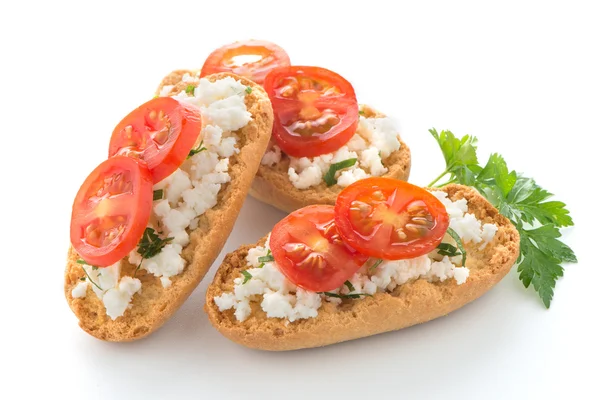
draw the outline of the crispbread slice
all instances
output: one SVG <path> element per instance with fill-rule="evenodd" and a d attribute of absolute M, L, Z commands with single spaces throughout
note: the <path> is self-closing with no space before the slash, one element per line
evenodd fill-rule
<path fill-rule="evenodd" d="M 233 310 L 219 311 L 214 301 L 214 297 L 233 290 L 233 280 L 240 275 L 240 271 L 247 268 L 246 257 L 249 249 L 265 243 L 265 237 L 255 245 L 247 245 L 226 256 L 207 291 L 205 309 L 212 324 L 221 333 L 232 341 L 251 348 L 276 351 L 291 350 L 323 346 L 404 328 L 443 316 L 478 298 L 490 289 L 506 275 L 516 260 L 519 252 L 519 235 L 514 226 L 474 189 L 459 185 L 448 185 L 444 189 L 452 200 L 467 198 L 470 211 L 484 223 L 495 223 L 499 228 L 493 240 L 481 251 L 477 245 L 466 244 L 467 264 L 471 274 L 465 284 L 457 285 L 453 279 L 435 283 L 420 279 L 398 286 L 392 293 L 377 293 L 372 297 L 355 300 L 346 300 L 340 306 L 324 301 L 316 317 L 288 323 L 282 319 L 268 318 L 257 302 L 252 302 L 252 315 L 243 322 L 236 321 Z"/>
<path fill-rule="evenodd" d="M 69 305 L 79 320 L 79 325 L 88 333 L 100 339 L 111 341 L 130 341 L 144 337 L 159 328 L 180 306 L 187 298 L 205 275 L 220 252 L 233 227 L 270 138 L 273 120 L 272 107 L 267 95 L 261 87 L 248 79 L 232 74 L 220 73 L 208 77 L 212 82 L 230 75 L 253 90 L 245 97 L 247 109 L 252 115 L 252 120 L 243 128 L 236 132 L 239 137 L 240 154 L 230 156 L 229 169 L 231 181 L 223 186 L 219 193 L 217 205 L 201 216 L 198 228 L 191 232 L 189 245 L 185 247 L 182 254 L 188 264 L 182 273 L 171 278 L 172 285 L 165 289 L 158 278 L 142 269 L 135 276 L 142 281 L 142 290 L 134 295 L 131 308 L 122 316 L 113 321 L 107 316 L 102 302 L 89 288 L 86 298 L 72 298 L 71 291 L 84 275 L 81 265 L 77 264 L 78 254 L 70 247 L 65 276 L 64 292 Z M 132 276 L 135 269 L 126 259 L 122 263 L 121 276 L 127 275 Z"/>
<path fill-rule="evenodd" d="M 290 161 L 289 157 L 282 153 L 282 160 L 274 166 L 260 165 L 249 192 L 252 197 L 288 213 L 306 206 L 316 204 L 334 205 L 337 196 L 344 189 L 337 185 L 328 187 L 324 181 L 317 186 L 302 190 L 295 187 L 289 179 L 288 172 Z M 382 176 L 406 181 L 409 177 L 411 164 L 411 155 L 409 147 L 401 140 L 400 149 L 394 152 L 383 161 L 383 165 L 389 170 Z M 361 105 L 360 110 L 365 118 L 381 118 L 386 116 L 367 105 Z"/>

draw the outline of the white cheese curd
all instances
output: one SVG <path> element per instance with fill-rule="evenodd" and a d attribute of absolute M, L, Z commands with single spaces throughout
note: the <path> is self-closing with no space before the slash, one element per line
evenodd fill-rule
<path fill-rule="evenodd" d="M 306 189 L 321 184 L 324 176 L 333 164 L 356 157 L 357 161 L 353 166 L 337 172 L 335 176 L 339 186 L 345 187 L 361 179 L 371 176 L 381 176 L 389 171 L 382 163 L 391 153 L 400 149 L 400 138 L 399 133 L 392 119 L 388 117 L 378 118 L 366 118 L 360 115 L 357 131 L 347 143 L 335 152 L 315 157 L 304 157 L 298 158 L 290 156 L 290 163 L 288 171 L 289 181 L 298 189 Z M 280 148 L 275 145 L 264 154 L 261 163 L 265 165 L 272 166 L 281 161 L 282 153 Z"/>
<path fill-rule="evenodd" d="M 141 283 L 139 279 L 125 276 L 120 279 L 121 262 L 119 261 L 111 266 L 103 268 L 99 268 L 84 264 L 82 266 L 87 274 L 85 280 L 78 283 L 71 293 L 74 298 L 82 298 L 86 297 L 87 287 L 91 285 L 94 292 L 103 302 L 105 306 L 107 314 L 113 320 L 123 315 L 125 311 L 129 306 L 133 296 L 136 293 L 141 290 Z"/>
<path fill-rule="evenodd" d="M 87 277 L 85 281 L 83 281 L 79 282 L 73 289 L 71 294 L 73 298 L 85 298 L 87 293 L 87 289 L 89 285 L 89 282 L 87 282 Z"/>
<path fill-rule="evenodd" d="M 245 107 L 246 86 L 230 77 L 213 82 L 186 74 L 181 80 L 186 83 L 198 83 L 193 95 L 182 91 L 173 97 L 191 103 L 201 109 L 204 125 L 201 134 L 203 150 L 186 160 L 183 165 L 168 177 L 154 186 L 154 190 L 163 189 L 163 199 L 154 202 L 152 220 L 157 222 L 151 226 L 163 238 L 174 238 L 156 256 L 143 260 L 136 249 L 129 254 L 129 262 L 142 268 L 160 278 L 164 288 L 171 286 L 170 277 L 180 274 L 184 269 L 186 264 L 181 255 L 182 249 L 190 243 L 188 229 L 196 229 L 198 222 L 198 218 L 217 204 L 218 195 L 223 185 L 230 182 L 229 167 L 229 157 L 240 152 L 237 146 L 238 139 L 233 132 L 247 125 L 252 116 Z"/>
<path fill-rule="evenodd" d="M 217 204 L 217 198 L 222 186 L 231 180 L 229 173 L 229 157 L 240 152 L 237 146 L 238 138 L 233 132 L 244 127 L 252 118 L 245 105 L 246 86 L 230 77 L 213 82 L 187 74 L 181 79 L 185 83 L 199 84 L 192 95 L 183 91 L 172 97 L 192 104 L 200 108 L 203 116 L 203 129 L 200 134 L 203 150 L 188 159 L 172 174 L 155 185 L 153 190 L 163 190 L 163 199 L 154 202 L 149 226 L 163 239 L 172 238 L 154 257 L 143 259 L 135 248 L 129 255 L 128 259 L 130 263 L 143 269 L 159 278 L 164 289 L 172 285 L 170 278 L 179 274 L 185 269 L 186 263 L 181 254 L 184 247 L 190 243 L 188 229 L 195 229 L 198 225 L 198 218 Z M 121 316 L 130 305 L 133 295 L 142 289 L 140 279 L 125 276 L 120 279 L 120 262 L 109 267 L 98 268 L 87 265 L 82 265 L 89 277 L 77 284 L 72 291 L 73 298 L 84 298 L 90 285 L 97 297 L 103 300 L 107 313 L 113 320 Z M 171 94 L 173 86 L 164 86 L 160 93 L 161 97 Z M 249 314 L 250 309 L 249 305 L 243 312 Z"/>
<path fill-rule="evenodd" d="M 234 315 L 238 321 L 243 321 L 250 317 L 252 312 L 251 303 L 259 304 L 269 318 L 279 318 L 292 322 L 297 320 L 316 317 L 323 300 L 336 304 L 343 302 L 341 298 L 308 291 L 298 288 L 281 273 L 275 262 L 260 263 L 259 258 L 269 254 L 269 236 L 266 246 L 258 246 L 249 250 L 246 260 L 249 268 L 245 271 L 253 277 L 247 280 L 243 275 L 234 279 L 234 290 L 213 298 L 220 311 L 235 309 Z M 450 257 L 439 255 L 436 251 L 410 259 L 398 260 L 384 260 L 372 271 L 373 260 L 369 260 L 348 282 L 330 293 L 341 295 L 358 294 L 372 295 L 378 292 L 391 292 L 399 286 L 417 279 L 425 279 L 431 282 L 443 282 L 452 278 L 457 285 L 465 284 L 469 276 L 469 268 L 461 266 L 462 256 Z M 493 239 L 498 228 L 493 224 L 483 224 L 469 213 L 466 199 L 451 201 L 445 192 L 433 191 L 434 195 L 441 200 L 450 216 L 451 224 L 465 228 L 458 233 L 464 242 L 482 243 L 484 247 Z M 451 237 L 447 235 L 442 242 L 457 245 Z"/>
<path fill-rule="evenodd" d="M 102 300 L 106 308 L 106 312 L 109 317 L 114 320 L 118 317 L 123 315 L 132 299 L 133 295 L 141 289 L 141 283 L 139 279 L 134 278 L 127 276 L 122 278 L 117 286 L 110 289 L 105 293 Z"/>

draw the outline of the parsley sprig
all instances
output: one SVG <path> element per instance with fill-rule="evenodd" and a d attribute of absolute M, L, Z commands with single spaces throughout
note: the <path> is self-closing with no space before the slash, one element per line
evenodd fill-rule
<path fill-rule="evenodd" d="M 479 163 L 477 156 L 477 139 L 467 134 L 459 139 L 449 131 L 438 132 L 432 128 L 430 132 L 439 144 L 446 162 L 446 168 L 429 186 L 440 187 L 452 182 L 475 187 L 483 195 L 505 216 L 515 225 L 520 235 L 520 253 L 517 261 L 519 278 L 527 289 L 531 284 L 548 309 L 552 300 L 557 279 L 562 276 L 564 271 L 562 264 L 570 262 L 576 263 L 577 259 L 571 248 L 559 240 L 561 236 L 560 228 L 574 225 L 564 202 L 549 200 L 553 194 L 540 187 L 533 179 L 509 170 L 505 161 L 500 154 L 492 154 L 483 168 Z M 437 183 L 446 176 L 446 182 L 442 184 Z"/>
<path fill-rule="evenodd" d="M 138 244 L 137 252 L 141 255 L 142 259 L 148 259 L 153 257 L 159 253 L 164 247 L 174 239 L 173 237 L 169 237 L 164 239 L 160 238 L 159 236 L 153 228 L 147 227 L 144 232 L 143 236 Z M 141 260 L 134 273 L 134 277 L 137 272 L 141 266 Z"/>
<path fill-rule="evenodd" d="M 360 296 L 370 297 L 374 297 L 370 294 L 366 293 L 360 293 L 344 294 L 340 294 L 329 292 L 317 292 L 326 296 L 331 297 L 343 299 L 358 299 L 362 297 Z"/>

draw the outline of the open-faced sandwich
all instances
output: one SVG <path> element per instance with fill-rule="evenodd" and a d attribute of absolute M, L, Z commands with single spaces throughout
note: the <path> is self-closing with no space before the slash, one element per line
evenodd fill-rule
<path fill-rule="evenodd" d="M 274 113 L 273 139 L 263 158 L 249 194 L 254 197 L 287 212 L 312 204 L 334 204 L 337 196 L 343 188 L 359 180 L 372 176 L 381 176 L 404 180 L 408 179 L 411 163 L 409 147 L 401 140 L 398 128 L 392 119 L 371 107 L 358 104 L 354 89 L 346 79 L 334 72 L 324 68 L 309 66 L 291 66 L 289 58 L 282 48 L 272 43 L 261 41 L 245 41 L 224 46 L 211 54 L 200 71 L 184 70 L 175 71 L 163 79 L 157 90 L 157 95 L 168 95 L 184 89 L 189 82 L 216 71 L 229 71 L 244 75 L 263 85 L 272 102 Z"/>
<path fill-rule="evenodd" d="M 137 108 L 119 123 L 112 134 L 109 147 L 109 158 L 92 172 L 81 187 L 74 201 L 71 225 L 71 243 L 65 275 L 65 295 L 83 330 L 100 339 L 112 341 L 128 341 L 143 337 L 160 327 L 178 308 L 200 282 L 219 253 L 230 233 L 268 144 L 272 128 L 273 116 L 270 102 L 262 87 L 245 78 L 222 72 L 189 82 L 183 90 L 173 92 L 173 97 L 158 97 Z"/>
<path fill-rule="evenodd" d="M 448 314 L 482 295 L 502 279 L 514 264 L 519 253 L 519 235 L 514 225 L 473 188 L 452 184 L 440 189 L 424 189 L 402 181 L 384 178 L 367 178 L 344 188 L 334 206 L 322 205 L 309 206 L 293 212 L 276 225 L 269 236 L 252 245 L 242 247 L 225 258 L 207 292 L 205 310 L 215 328 L 229 339 L 248 347 L 266 350 L 293 350 L 327 345 L 411 326 Z"/>

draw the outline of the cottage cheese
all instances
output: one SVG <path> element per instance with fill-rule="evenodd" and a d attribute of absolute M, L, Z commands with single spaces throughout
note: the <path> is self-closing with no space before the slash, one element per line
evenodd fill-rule
<path fill-rule="evenodd" d="M 371 176 L 381 176 L 389 171 L 382 162 L 394 152 L 400 149 L 400 140 L 399 133 L 392 119 L 387 117 L 379 118 L 366 118 L 360 115 L 357 131 L 347 144 L 343 146 L 335 152 L 311 158 L 304 157 L 300 158 L 290 157 L 290 165 L 288 171 L 289 180 L 297 189 L 306 189 L 321 184 L 324 176 L 328 171 L 332 164 L 354 158 L 358 160 L 355 165 L 339 172 L 336 175 L 338 186 L 345 187 L 361 179 Z M 275 145 L 263 156 L 261 163 L 265 165 L 272 166 L 281 161 L 282 154 L 279 146 Z"/>
<path fill-rule="evenodd" d="M 230 77 L 213 82 L 187 74 L 181 79 L 187 83 L 194 83 L 198 85 L 193 94 L 187 94 L 184 90 L 172 97 L 193 104 L 201 109 L 204 125 L 201 134 L 204 150 L 187 159 L 175 172 L 154 186 L 153 190 L 163 189 L 163 199 L 154 202 L 149 227 L 153 228 L 162 238 L 173 237 L 172 241 L 153 257 L 144 260 L 135 249 L 129 254 L 128 261 L 159 278 L 163 287 L 168 288 L 171 284 L 171 277 L 180 274 L 187 264 L 182 255 L 183 248 L 190 243 L 189 230 L 197 229 L 199 217 L 217 204 L 217 197 L 222 187 L 231 180 L 229 173 L 229 158 L 240 151 L 237 145 L 238 139 L 234 132 L 246 126 L 252 117 L 245 107 L 246 86 Z M 127 276 L 120 278 L 120 261 L 112 266 L 104 268 L 94 268 L 88 265 L 82 265 L 89 276 L 100 288 L 86 280 L 78 283 L 72 291 L 73 298 L 82 298 L 86 297 L 88 286 L 103 301 L 108 316 L 114 320 L 123 314 L 130 305 L 133 295 L 143 289 L 140 280 Z M 161 92 L 161 97 L 171 94 L 173 86 L 165 86 Z"/>
<path fill-rule="evenodd" d="M 72 291 L 73 298 L 85 298 L 87 294 L 87 288 L 91 286 L 96 296 L 102 300 L 105 307 L 107 315 L 113 320 L 123 315 L 125 311 L 130 305 L 133 295 L 141 290 L 141 283 L 139 279 L 134 278 L 127 276 L 120 278 L 121 262 L 119 261 L 111 266 L 103 268 L 96 268 L 86 264 L 82 265 L 87 274 L 85 280 L 78 283 Z M 89 282 L 90 278 L 93 283 Z"/>
<path fill-rule="evenodd" d="M 151 227 L 161 233 L 161 237 L 173 237 L 171 243 L 167 245 L 154 257 L 142 260 L 140 254 L 135 250 L 130 253 L 129 262 L 136 265 L 141 263 L 141 267 L 161 279 L 163 287 L 169 287 L 171 283 L 170 278 L 181 273 L 187 264 L 181 255 L 183 248 L 190 243 L 188 228 L 195 229 L 198 224 L 198 218 L 217 204 L 217 198 L 222 186 L 231 180 L 229 173 L 229 157 L 240 152 L 237 146 L 238 137 L 232 132 L 244 127 L 251 120 L 251 115 L 247 110 L 244 102 L 246 86 L 230 77 L 213 82 L 186 74 L 181 80 L 186 83 L 198 83 L 193 95 L 182 91 L 173 97 L 201 108 L 204 124 L 201 135 L 205 149 L 189 159 L 175 172 L 154 186 L 154 190 L 162 189 L 164 199 L 154 202 L 152 221 L 156 221 Z"/>
<path fill-rule="evenodd" d="M 257 303 L 269 317 L 286 319 L 291 322 L 298 320 L 316 317 L 323 301 L 339 304 L 343 299 L 299 289 L 280 272 L 275 262 L 268 262 L 261 266 L 258 259 L 269 254 L 268 237 L 266 246 L 258 246 L 249 250 L 246 260 L 250 268 L 246 270 L 253 277 L 244 284 L 243 276 L 234 279 L 234 290 L 214 298 L 215 303 L 221 311 L 232 309 L 237 320 L 243 321 L 250 317 L 252 312 L 251 303 Z M 405 260 L 384 260 L 372 271 L 370 267 L 374 264 L 370 259 L 349 281 L 353 289 L 352 292 L 346 284 L 331 292 L 337 294 L 346 295 L 359 293 L 372 295 L 378 292 L 390 292 L 399 286 L 416 279 L 425 279 L 431 282 L 442 282 L 452 278 L 459 286 L 468 280 L 469 272 L 468 267 L 458 267 L 461 263 L 461 256 L 454 257 L 442 256 L 435 250 L 428 254 Z M 493 224 L 483 224 L 468 211 L 467 201 L 463 199 L 455 201 L 450 200 L 445 192 L 435 191 L 433 193 L 445 206 L 450 218 L 450 225 L 460 236 L 464 243 L 480 243 L 480 248 L 485 247 L 493 239 L 498 228 Z M 456 245 L 451 236 L 447 235 L 442 241 Z"/>

